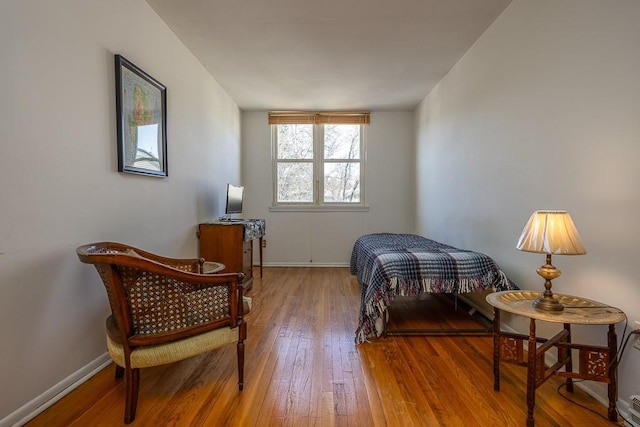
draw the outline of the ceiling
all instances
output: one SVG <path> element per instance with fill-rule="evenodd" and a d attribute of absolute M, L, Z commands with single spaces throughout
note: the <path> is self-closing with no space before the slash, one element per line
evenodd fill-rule
<path fill-rule="evenodd" d="M 400 111 L 413 110 L 509 4 L 511 0 L 168 0 L 146 0 L 150 5 L 215 78 L 242 110 L 345 110 Z"/>

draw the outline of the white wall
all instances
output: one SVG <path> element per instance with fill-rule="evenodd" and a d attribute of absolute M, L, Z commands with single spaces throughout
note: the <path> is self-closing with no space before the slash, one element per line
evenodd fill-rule
<path fill-rule="evenodd" d="M 368 212 L 269 212 L 272 199 L 271 133 L 266 112 L 242 112 L 242 179 L 245 186 L 245 198 L 244 218 L 265 218 L 267 246 L 263 253 L 265 265 L 348 265 L 354 241 L 361 235 L 376 232 L 407 232 L 412 230 L 414 205 L 412 196 L 414 187 L 414 172 L 413 168 L 414 116 L 412 112 L 372 112 L 371 123 L 367 128 L 367 165 L 366 200 L 370 208 Z"/>
<path fill-rule="evenodd" d="M 108 312 L 106 294 L 93 267 L 79 263 L 74 250 L 80 244 L 103 240 L 121 241 L 169 256 L 196 256 L 195 224 L 223 214 L 224 185 L 240 179 L 240 112 L 235 104 L 143 0 L 59 0 L 54 2 L 30 0 L 3 0 L 0 4 L 0 162 L 0 336 L 0 424 L 9 423 L 38 405 L 38 396 L 55 393 L 58 386 L 105 354 L 104 320 Z M 167 86 L 169 178 L 163 179 L 117 173 L 114 57 L 118 52 Z"/>
<path fill-rule="evenodd" d="M 492 255 L 521 288 L 542 289 L 543 281 L 534 272 L 545 261 L 542 255 L 516 251 L 515 244 L 529 215 L 536 209 L 565 209 L 570 212 L 589 252 L 586 256 L 554 257 L 554 264 L 564 272 L 554 283 L 554 291 L 594 299 L 622 308 L 632 321 L 640 319 L 640 275 L 637 243 L 640 232 L 640 167 L 640 75 L 640 3 L 636 0 L 515 0 L 429 95 L 417 110 L 417 221 L 419 233 L 453 245 L 480 250 Z M 629 347 L 620 367 L 619 397 L 627 401 L 630 394 L 640 394 L 640 352 Z M 577 328 L 574 339 L 605 345 L 606 327 Z M 607 395 L 601 384 L 589 386 L 601 396 Z M 525 332 L 524 324 L 513 319 L 512 325 Z"/>

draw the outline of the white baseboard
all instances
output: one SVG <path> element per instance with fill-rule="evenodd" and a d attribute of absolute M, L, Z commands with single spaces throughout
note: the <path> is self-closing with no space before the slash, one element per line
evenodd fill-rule
<path fill-rule="evenodd" d="M 4 418 L 0 422 L 0 427 L 16 426 L 21 426 L 38 415 L 92 377 L 111 363 L 110 356 L 106 352 L 90 363 L 58 383 Z"/>
<path fill-rule="evenodd" d="M 345 267 L 349 268 L 349 263 L 325 263 L 303 262 L 298 263 L 296 262 L 292 262 L 282 263 L 275 262 L 271 263 L 264 263 L 262 267 Z M 259 264 L 254 264 L 253 267 L 259 267 Z"/>
<path fill-rule="evenodd" d="M 491 308 L 487 302 L 484 307 L 470 299 L 465 297 L 465 294 L 458 294 L 457 297 L 476 310 L 486 318 L 492 321 L 493 317 L 493 312 Z"/>

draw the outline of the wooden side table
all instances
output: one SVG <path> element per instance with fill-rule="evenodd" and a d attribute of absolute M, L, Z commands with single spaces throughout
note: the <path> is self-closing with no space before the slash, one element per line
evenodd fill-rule
<path fill-rule="evenodd" d="M 616 402 L 617 398 L 617 341 L 615 325 L 625 320 L 626 316 L 622 311 L 598 302 L 578 297 L 554 294 L 566 308 L 561 312 L 547 312 L 536 310 L 532 305 L 533 301 L 540 296 L 541 292 L 521 291 L 505 291 L 489 294 L 486 298 L 487 302 L 494 307 L 493 335 L 494 345 L 494 390 L 500 391 L 500 362 L 511 363 L 527 367 L 527 427 L 534 427 L 535 390 L 554 374 L 566 378 L 566 391 L 573 392 L 573 379 L 584 379 L 608 383 L 608 419 L 617 422 Z M 597 346 L 571 343 L 571 324 L 576 325 L 608 325 L 607 346 Z M 501 310 L 530 319 L 529 335 L 524 335 L 500 331 L 500 316 Z M 536 320 L 563 324 L 563 330 L 550 339 L 536 337 Z M 546 352 L 557 348 L 557 361 L 551 366 L 546 366 L 545 361 Z M 572 350 L 577 350 L 579 355 L 578 370 L 574 373 Z M 528 343 L 528 355 L 524 356 L 524 342 Z"/>
<path fill-rule="evenodd" d="M 202 272 L 204 274 L 211 274 L 219 272 L 225 269 L 227 267 L 223 264 L 218 262 L 206 261 L 203 263 Z"/>

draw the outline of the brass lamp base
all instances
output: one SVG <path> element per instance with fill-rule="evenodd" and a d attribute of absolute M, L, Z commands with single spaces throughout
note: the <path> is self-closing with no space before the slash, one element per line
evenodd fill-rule
<path fill-rule="evenodd" d="M 551 281 L 561 275 L 561 271 L 551 264 L 551 254 L 546 254 L 546 264 L 537 269 L 536 272 L 545 279 L 545 292 L 532 303 L 533 307 L 539 310 L 554 312 L 561 312 L 565 309 L 558 300 L 553 298 L 553 294 L 551 290 L 552 285 Z"/>
<path fill-rule="evenodd" d="M 564 310 L 564 306 L 556 299 L 552 297 L 547 298 L 547 296 L 543 295 L 535 300 L 532 305 L 535 309 L 544 311 L 561 312 Z"/>

